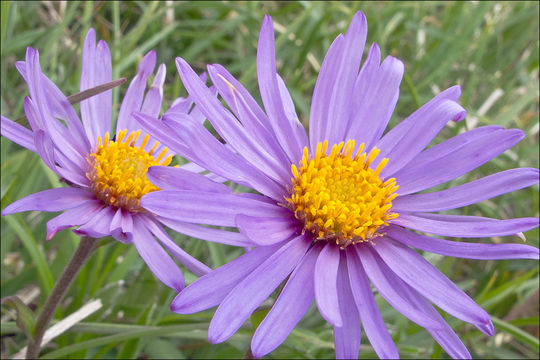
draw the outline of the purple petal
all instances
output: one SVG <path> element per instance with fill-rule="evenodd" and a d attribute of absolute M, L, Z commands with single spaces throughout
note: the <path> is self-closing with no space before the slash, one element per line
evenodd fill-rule
<path fill-rule="evenodd" d="M 210 225 L 223 226 L 236 226 L 235 218 L 238 213 L 248 214 L 252 216 L 271 217 L 278 217 L 291 212 L 279 206 L 248 198 L 239 194 L 219 194 L 207 192 L 184 190 L 177 191 L 158 191 L 152 192 L 144 196 L 141 200 L 141 206 L 157 215 L 186 222 L 199 223 Z"/>
<path fill-rule="evenodd" d="M 77 229 L 73 230 L 74 233 L 80 236 L 88 236 L 96 238 L 99 238 L 111 235 L 111 223 L 115 213 L 111 206 L 104 206 L 102 210 L 93 217 L 87 222 L 81 226 Z"/>
<path fill-rule="evenodd" d="M 409 302 L 409 300 L 394 287 L 390 279 L 391 273 L 390 269 L 386 266 L 379 256 L 372 251 L 368 245 L 356 246 L 355 248 L 359 257 L 364 270 L 374 286 L 383 298 L 398 311 L 412 321 L 421 326 L 427 328 L 440 328 L 440 325 L 435 319 L 416 309 L 414 305 Z"/>
<path fill-rule="evenodd" d="M 260 358 L 277 348 L 287 337 L 309 308 L 314 299 L 314 291 L 313 274 L 316 260 L 322 246 L 316 245 L 309 250 L 292 273 L 275 303 L 255 332 L 251 344 L 251 349 L 255 358 Z"/>
<path fill-rule="evenodd" d="M 159 221 L 170 228 L 176 231 L 191 237 L 203 240 L 220 243 L 228 245 L 246 247 L 255 245 L 248 238 L 241 233 L 211 228 L 175 220 L 159 217 L 158 216 Z"/>
<path fill-rule="evenodd" d="M 399 212 L 403 211 L 410 212 L 438 211 L 457 208 L 473 204 L 494 197 L 530 186 L 538 183 L 539 179 L 539 170 L 532 168 L 518 168 L 504 171 L 461 185 L 446 190 L 430 193 L 401 196 L 394 200 L 392 206 L 392 210 Z"/>
<path fill-rule="evenodd" d="M 406 167 L 396 173 L 392 174 L 399 186 L 398 194 L 403 195 L 414 193 L 441 184 L 458 177 L 480 166 L 515 145 L 525 137 L 523 131 L 516 129 L 500 130 L 471 141 L 455 149 L 452 153 L 439 157 L 426 155 L 423 161 L 413 161 Z M 437 155 L 437 149 L 431 148 L 425 152 L 432 152 Z"/>
<path fill-rule="evenodd" d="M 82 66 L 80 86 L 81 91 L 112 81 L 112 69 L 110 52 L 108 46 L 104 41 L 100 41 L 96 47 L 96 35 L 94 29 L 91 28 L 87 34 L 83 45 L 82 58 Z M 80 104 L 81 117 L 89 140 L 91 144 L 97 144 L 97 140 L 98 136 L 103 138 L 106 132 L 110 131 L 111 121 L 112 97 L 112 89 L 82 101 Z"/>
<path fill-rule="evenodd" d="M 340 310 L 343 321 L 343 326 L 339 327 L 334 326 L 334 335 L 336 359 L 357 359 L 361 341 L 361 323 L 360 316 L 357 309 L 349 282 L 349 277 L 347 267 L 345 254 L 343 253 L 341 257 L 337 279 L 337 288 L 339 295 L 339 301 L 338 305 Z"/>
<path fill-rule="evenodd" d="M 344 49 L 345 37 L 340 33 L 334 40 L 327 52 L 322 64 L 315 86 L 312 99 L 309 122 L 309 136 L 311 151 L 315 152 L 317 143 L 325 141 L 327 123 L 330 123 L 329 118 L 329 100 L 332 94 L 334 84 L 339 68 L 341 62 Z M 331 113 L 330 118 L 334 119 Z"/>
<path fill-rule="evenodd" d="M 153 166 L 148 169 L 147 176 L 150 181 L 161 189 L 164 190 L 191 190 L 211 192 L 228 194 L 233 192 L 230 188 L 220 183 L 213 181 L 202 175 L 176 167 L 164 166 Z"/>
<path fill-rule="evenodd" d="M 480 330 L 488 335 L 493 335 L 493 326 L 487 313 L 481 308 L 465 293 L 449 279 L 415 251 L 388 238 L 380 238 L 372 249 L 378 253 L 382 259 L 395 274 L 417 291 L 439 307 L 454 316 L 465 321 L 472 323 L 477 326 Z"/>
<path fill-rule="evenodd" d="M 212 64 L 207 67 L 210 78 L 227 104 L 238 118 L 242 121 L 243 125 L 255 135 L 260 133 L 257 132 L 261 127 L 267 130 L 266 134 L 270 135 L 269 143 L 276 142 L 275 136 L 272 131 L 272 127 L 268 118 L 257 102 L 245 88 L 222 66 L 218 64 Z M 239 103 L 237 100 L 241 100 L 245 108 L 244 112 L 253 116 L 245 119 L 238 108 Z"/>
<path fill-rule="evenodd" d="M 69 102 L 69 101 L 59 88 L 48 78 L 42 73 L 42 84 L 47 95 L 46 99 L 52 113 L 53 117 L 63 120 L 66 124 L 72 137 L 68 139 L 81 155 L 88 152 L 91 146 L 88 140 L 87 135 L 79 118 L 73 107 Z M 20 61 L 16 63 L 17 69 L 25 79 L 28 83 L 28 79 L 26 75 L 26 62 Z M 35 121 L 36 117 L 35 111 L 33 114 L 26 114 L 32 129 L 42 128 L 38 125 L 39 121 Z M 25 112 L 27 108 L 25 103 Z"/>
<path fill-rule="evenodd" d="M 465 258 L 488 260 L 517 259 L 539 259 L 539 249 L 531 246 L 520 244 L 491 244 L 473 243 L 444 240 L 417 234 L 397 226 L 390 226 L 385 229 L 386 234 L 393 239 L 403 244 L 422 250 L 447 256 Z"/>
<path fill-rule="evenodd" d="M 59 121 L 53 115 L 49 101 L 55 97 L 55 92 L 49 93 L 48 89 L 44 85 L 46 76 L 42 73 L 39 62 L 39 52 L 27 47 L 26 62 L 26 73 L 31 100 L 25 98 L 25 112 L 34 131 L 44 130 L 51 139 L 56 148 L 57 152 L 62 152 L 67 158 L 76 163 L 82 168 L 85 163 L 84 157 L 87 152 L 87 148 L 75 139 L 78 139 Z M 29 118 L 33 118 L 32 122 Z"/>
<path fill-rule="evenodd" d="M 34 141 L 37 152 L 48 167 L 54 172 L 74 184 L 84 187 L 88 187 L 89 181 L 84 174 L 80 170 L 74 169 L 68 158 L 58 150 L 58 147 L 55 147 L 50 138 L 43 130 L 37 130 L 34 134 Z M 57 162 L 61 166 L 56 166 Z"/>
<path fill-rule="evenodd" d="M 289 217 L 254 217 L 240 214 L 236 216 L 236 225 L 241 233 L 248 237 L 252 242 L 260 246 L 265 246 L 277 243 L 291 238 L 300 234 L 299 221 L 293 217 L 292 211 Z"/>
<path fill-rule="evenodd" d="M 217 310 L 210 324 L 208 334 L 210 342 L 214 344 L 222 342 L 232 336 L 250 315 L 276 288 L 291 272 L 296 266 L 309 247 L 310 243 L 304 236 L 300 236 L 288 242 L 256 268 L 236 286 L 229 293 L 221 303 Z"/>
<path fill-rule="evenodd" d="M 135 111 L 132 116 L 137 123 L 137 127 L 141 129 L 148 134 L 159 141 L 161 143 L 165 145 L 174 152 L 185 157 L 191 158 L 193 157 L 192 152 L 185 144 L 172 133 L 170 128 L 163 123 L 163 121 Z"/>
<path fill-rule="evenodd" d="M 288 168 L 278 162 L 248 134 L 244 127 L 239 123 L 229 111 L 224 108 L 219 100 L 215 98 L 189 65 L 181 58 L 177 58 L 176 61 L 178 71 L 186 88 L 203 114 L 207 117 L 221 137 L 238 153 L 248 161 L 252 165 L 256 167 L 273 179 L 282 183 L 288 182 L 290 178 L 290 172 Z"/>
<path fill-rule="evenodd" d="M 35 153 L 37 153 L 34 143 L 34 139 L 32 131 L 1 115 L 1 123 L 0 134 L 21 146 L 22 146 Z"/>
<path fill-rule="evenodd" d="M 134 120 L 133 122 L 132 112 L 140 111 L 143 101 L 144 93 L 146 88 L 148 76 L 152 73 L 156 62 L 156 54 L 154 51 L 150 51 L 142 59 L 139 64 L 138 72 L 131 82 L 125 95 L 120 108 L 117 121 L 116 130 L 117 132 L 122 130 L 127 129 L 128 133 L 138 129 Z"/>
<path fill-rule="evenodd" d="M 86 186 L 88 183 L 88 179 L 84 176 L 84 172 L 77 168 L 62 152 L 58 151 L 58 147 L 55 147 L 50 138 L 43 130 L 38 130 L 34 132 L 34 143 L 38 154 L 46 165 L 55 173 L 77 184 L 83 183 L 82 186 Z M 81 181 L 77 180 L 81 178 Z"/>
<path fill-rule="evenodd" d="M 265 247 L 258 247 L 222 266 L 195 281 L 179 293 L 172 302 L 170 307 L 172 311 L 181 314 L 189 314 L 198 312 L 218 305 L 234 287 L 283 246 L 283 244 L 279 244 Z"/>
<path fill-rule="evenodd" d="M 340 314 L 339 303 L 342 299 L 338 299 L 337 279 L 340 260 L 340 251 L 338 247 L 328 243 L 321 252 L 317 260 L 314 273 L 315 295 L 316 301 L 319 311 L 324 319 L 334 326 L 339 327 L 343 326 L 343 322 Z"/>
<path fill-rule="evenodd" d="M 179 153 L 183 156 L 207 169 L 212 172 L 238 183 L 255 189 L 266 195 L 282 200 L 286 191 L 284 187 L 271 179 L 263 172 L 235 153 L 233 149 L 221 143 L 201 124 L 182 114 L 175 113 L 164 117 L 164 122 L 168 125 L 171 130 L 175 132 L 188 147 L 197 152 L 192 155 L 190 154 Z"/>
<path fill-rule="evenodd" d="M 143 215 L 145 216 L 139 215 L 138 217 L 146 226 L 154 236 L 156 236 L 165 247 L 176 259 L 197 276 L 202 276 L 211 271 L 211 269 L 187 253 L 182 249 L 170 238 L 165 230 L 149 216 Z"/>
<path fill-rule="evenodd" d="M 82 225 L 87 222 L 99 213 L 104 207 L 100 200 L 87 200 L 82 202 L 79 202 L 77 206 L 66 211 L 48 221 L 46 227 L 47 234 L 46 239 L 47 241 L 51 240 L 57 232 L 70 227 Z"/>
<path fill-rule="evenodd" d="M 384 358 L 395 359 L 399 358 L 399 354 L 395 345 L 384 323 L 374 298 L 371 288 L 369 284 L 367 275 L 363 269 L 357 254 L 353 249 L 346 251 L 349 280 L 351 289 L 366 335 L 379 358 Z"/>
<path fill-rule="evenodd" d="M 390 158 L 388 164 L 381 173 L 381 178 L 394 173 L 405 166 L 421 151 L 425 148 L 444 126 L 450 120 L 459 121 L 465 117 L 466 111 L 455 101 L 459 98 L 461 91 L 458 85 L 444 91 L 435 97 L 391 130 L 379 140 L 376 147 L 382 150 L 371 166 L 376 166 L 384 158 Z"/>
<path fill-rule="evenodd" d="M 358 102 L 363 102 L 364 98 L 354 97 L 353 91 L 357 77 L 364 48 L 367 34 L 367 22 L 364 14 L 359 11 L 354 16 L 344 37 L 342 53 L 339 53 L 339 58 L 333 61 L 338 68 L 330 70 L 334 76 L 325 78 L 322 67 L 319 76 L 323 75 L 322 79 L 326 79 L 325 83 L 319 84 L 324 87 L 325 98 L 313 97 L 313 103 L 321 101 L 327 102 L 324 108 L 327 112 L 320 115 L 319 121 L 323 122 L 320 126 L 321 130 L 321 141 L 328 140 L 329 144 L 335 144 L 348 139 L 345 138 L 351 112 L 354 111 L 354 104 Z M 384 107 L 384 103 L 379 105 Z M 370 119 L 373 121 L 380 119 Z M 317 145 L 312 143 L 312 147 Z M 318 91 L 317 95 L 322 94 Z M 319 86 L 318 80 L 316 86 Z"/>
<path fill-rule="evenodd" d="M 424 312 L 426 316 L 434 318 L 440 324 L 440 329 L 435 329 L 425 328 L 452 358 L 459 359 L 469 359 L 472 357 L 465 346 L 451 328 L 441 316 L 425 298 L 395 275 L 389 268 L 388 270 L 388 278 L 392 286 L 404 296 L 409 302 L 413 306 L 419 311 Z"/>
<path fill-rule="evenodd" d="M 68 188 L 57 188 L 46 190 L 32 194 L 9 205 L 2 211 L 2 215 L 7 215 L 23 211 L 32 211 L 30 210 L 52 212 L 66 210 L 80 205 L 83 201 L 95 199 L 94 194 L 84 189 L 74 188 L 70 187 Z"/>
<path fill-rule="evenodd" d="M 55 153 L 53 144 L 49 136 L 42 130 L 38 130 L 34 132 L 34 141 L 36 148 L 38 154 L 46 165 L 54 172 L 57 173 L 57 167 L 55 163 Z"/>
<path fill-rule="evenodd" d="M 216 64 L 208 66 L 208 71 L 213 82 L 218 89 L 221 95 L 239 120 L 241 121 L 248 134 L 268 152 L 279 164 L 286 164 L 290 163 L 286 155 L 280 145 L 273 131 L 269 120 L 266 114 L 262 111 L 257 103 L 240 83 L 221 65 Z"/>
<path fill-rule="evenodd" d="M 111 235 L 117 240 L 124 243 L 128 244 L 132 242 L 133 223 L 133 219 L 130 212 L 122 208 L 118 208 L 112 220 L 111 219 L 110 231 Z"/>
<path fill-rule="evenodd" d="M 401 213 L 398 218 L 392 220 L 392 224 L 403 226 L 415 230 L 437 235 L 457 237 L 480 237 L 503 236 L 512 235 L 533 229 L 537 227 L 539 222 L 538 218 L 522 218 L 502 220 L 482 217 L 420 213 L 413 214 Z"/>
<path fill-rule="evenodd" d="M 307 137 L 304 129 L 299 122 L 289 119 L 284 109 L 282 94 L 279 88 L 276 71 L 275 56 L 275 44 L 272 19 L 269 15 L 266 15 L 263 21 L 259 35 L 257 54 L 257 77 L 262 100 L 267 114 L 274 132 L 281 146 L 287 155 L 291 163 L 296 163 L 302 158 L 302 150 L 307 144 Z"/>
<path fill-rule="evenodd" d="M 138 252 L 155 276 L 166 285 L 178 292 L 184 287 L 184 278 L 182 273 L 176 264 L 156 240 L 150 232 L 145 224 L 140 219 L 134 218 L 133 229 L 133 236 L 132 241 Z"/>
<path fill-rule="evenodd" d="M 165 64 L 161 64 L 158 68 L 158 70 L 155 76 L 152 87 L 147 92 L 143 103 L 141 108 L 141 112 L 153 117 L 159 117 L 162 102 L 163 94 L 163 84 L 165 80 L 166 72 L 166 68 Z"/>
<path fill-rule="evenodd" d="M 365 143 L 365 149 L 368 150 L 372 148 L 373 144 L 377 142 L 385 129 L 393 112 L 399 96 L 399 88 L 404 70 L 404 64 L 399 60 L 390 56 L 386 58 L 380 66 L 378 62 L 380 55 L 377 44 L 374 44 L 371 49 L 368 58 L 356 80 L 351 98 L 354 99 L 361 99 L 361 101 L 353 101 L 350 105 L 351 108 L 350 115 L 349 127 L 343 140 L 351 139 L 355 139 L 357 144 Z"/>

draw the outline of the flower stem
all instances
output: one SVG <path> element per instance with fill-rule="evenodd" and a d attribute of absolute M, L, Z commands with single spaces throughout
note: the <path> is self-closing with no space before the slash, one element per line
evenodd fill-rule
<path fill-rule="evenodd" d="M 33 359 L 38 357 L 40 352 L 41 344 L 44 334 L 50 321 L 54 315 L 59 304 L 64 297 L 71 284 L 79 272 L 82 267 L 96 248 L 100 240 L 87 237 L 82 237 L 76 250 L 50 294 L 40 314 L 37 319 L 33 338 L 29 339 L 27 348 L 26 359 Z"/>

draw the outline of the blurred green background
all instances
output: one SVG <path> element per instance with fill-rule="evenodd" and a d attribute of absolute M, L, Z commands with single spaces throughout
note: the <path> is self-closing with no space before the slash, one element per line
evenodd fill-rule
<path fill-rule="evenodd" d="M 81 45 L 88 28 L 95 27 L 98 38 L 107 41 L 112 52 L 114 79 L 125 75 L 130 81 L 144 52 L 155 48 L 159 62 L 167 64 L 164 106 L 185 93 L 175 69 L 174 58 L 181 55 L 200 73 L 208 63 L 222 63 L 259 99 L 256 77 L 255 57 L 258 34 L 264 14 L 271 14 L 274 20 L 279 71 L 292 94 L 300 120 L 307 126 L 312 90 L 325 53 L 337 33 L 344 32 L 355 11 L 361 10 L 367 15 L 369 30 L 366 52 L 372 42 L 378 42 L 384 55 L 393 55 L 406 63 L 400 98 L 391 122 L 391 127 L 443 89 L 458 83 L 464 89 L 460 102 L 469 111 L 466 121 L 446 126 L 436 139 L 436 143 L 474 127 L 490 124 L 523 129 L 528 135 L 520 144 L 471 173 L 441 187 L 445 188 L 513 167 L 538 167 L 539 99 L 539 2 L 168 2 L 1 2 L 1 114 L 15 120 L 23 115 L 22 102 L 28 91 L 13 62 L 23 60 L 26 46 L 40 49 L 42 70 L 68 95 L 79 91 Z M 270 300 L 226 343 L 211 346 L 207 341 L 207 328 L 214 310 L 184 317 L 170 312 L 168 307 L 175 294 L 156 280 L 132 247 L 114 241 L 98 249 L 76 280 L 56 316 L 57 322 L 93 299 L 101 299 L 103 307 L 44 347 L 41 356 L 56 358 L 239 358 L 245 355 L 255 325 L 260 321 Z M 444 272 L 492 315 L 497 335 L 489 338 L 470 325 L 444 314 L 475 358 L 539 358 L 538 261 L 476 261 L 425 254 L 426 258 Z M 1 218 L 1 297 L 17 294 L 26 300 L 33 311 L 38 312 L 77 244 L 77 237 L 66 229 L 45 243 L 45 224 L 55 213 L 28 212 Z M 1 143 L 1 207 L 36 191 L 61 186 L 57 177 L 43 165 L 38 156 L 2 138 Z M 282 346 L 266 357 L 270 358 L 334 358 L 332 330 L 313 306 Z M 448 358 L 426 331 L 407 320 L 376 294 L 383 318 L 403 358 Z M 538 185 L 453 212 L 507 219 L 538 215 Z M 171 234 L 184 249 L 214 268 L 240 255 L 243 250 Z M 16 327 L 13 309 L 2 305 L 1 358 L 10 357 L 26 345 L 24 334 Z M 363 333 L 360 358 L 376 357 Z M 539 247 L 538 229 L 526 233 L 528 244 Z M 483 242 L 522 242 L 516 237 L 479 239 Z M 127 88 L 125 84 L 114 91 L 115 105 Z M 188 283 L 196 278 L 185 270 Z"/>

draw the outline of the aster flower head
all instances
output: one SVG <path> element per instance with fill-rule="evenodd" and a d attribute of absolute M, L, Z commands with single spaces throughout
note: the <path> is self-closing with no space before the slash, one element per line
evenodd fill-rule
<path fill-rule="evenodd" d="M 166 134 L 187 144 L 190 150 L 182 155 L 214 173 L 258 192 L 235 194 L 211 184 L 151 192 L 140 201 L 170 227 L 204 239 L 254 248 L 197 280 L 177 295 L 170 308 L 183 315 L 218 306 L 209 328 L 209 341 L 216 344 L 230 338 L 266 298 L 285 282 L 272 307 L 253 335 L 251 350 L 255 357 L 265 356 L 281 344 L 315 300 L 320 313 L 334 328 L 336 358 L 358 358 L 362 327 L 378 356 L 395 358 L 399 355 L 375 302 L 371 285 L 399 312 L 428 331 L 450 356 L 457 358 L 471 357 L 465 346 L 433 306 L 474 325 L 488 336 L 495 332 L 489 315 L 456 285 L 412 248 L 450 256 L 480 259 L 538 259 L 538 248 L 516 244 L 485 244 L 449 241 L 417 233 L 466 238 L 514 235 L 538 227 L 538 218 L 502 219 L 442 214 L 436 212 L 461 207 L 538 183 L 538 169 L 526 168 L 511 169 L 445 190 L 419 193 L 468 173 L 518 143 L 524 136 L 523 131 L 490 126 L 475 129 L 425 149 L 448 121 L 461 121 L 467 113 L 457 102 L 461 89 L 457 86 L 446 89 L 385 134 L 385 130 L 396 104 L 404 68 L 402 61 L 388 55 L 382 62 L 379 47 L 374 43 L 361 67 L 361 60 L 367 32 L 366 16 L 358 11 L 345 34 L 340 34 L 328 49 L 314 89 L 309 120 L 309 137 L 298 119 L 285 83 L 276 72 L 273 20 L 267 15 L 262 23 L 257 52 L 257 75 L 264 112 L 243 86 L 220 65 L 208 65 L 208 74 L 229 109 L 224 108 L 185 61 L 177 57 L 177 67 L 187 91 L 225 143 L 218 141 L 201 125 L 181 114 L 167 113 L 160 123 L 143 114 L 135 115 L 141 126 L 180 154 L 182 150 L 159 135 Z M 159 166 L 149 170 L 155 185 L 173 184 L 176 180 L 159 176 Z M 203 227 L 198 224 L 239 228 L 239 233 Z"/>
<path fill-rule="evenodd" d="M 2 215 L 31 210 L 54 212 L 65 211 L 47 222 L 47 241 L 61 230 L 73 227 L 76 234 L 97 238 L 111 236 L 124 243 L 134 244 L 141 256 L 156 276 L 168 286 L 178 291 L 184 287 L 184 279 L 181 271 L 165 249 L 192 271 L 199 275 L 207 272 L 208 268 L 186 253 L 171 240 L 161 224 L 150 213 L 140 206 L 140 198 L 145 194 L 160 189 L 147 180 L 147 169 L 154 165 L 168 165 L 174 154 L 148 134 L 141 132 L 132 116 L 132 111 L 140 111 L 150 116 L 159 117 L 163 94 L 162 86 L 165 79 L 165 65 L 161 63 L 154 77 L 153 85 L 147 90 L 147 80 L 154 71 L 156 60 L 156 52 L 150 51 L 140 61 L 137 74 L 132 80 L 121 104 L 116 123 L 116 131 L 111 132 L 112 90 L 107 91 L 82 101 L 80 105 L 81 114 L 80 118 L 66 97 L 53 82 L 42 73 L 37 50 L 28 47 L 25 61 L 16 63 L 17 68 L 28 85 L 30 95 L 24 98 L 24 107 L 30 130 L 2 116 L 1 121 L 1 134 L 14 142 L 38 154 L 49 168 L 71 186 L 45 190 L 28 196 L 9 205 L 2 211 Z M 112 81 L 111 55 L 107 44 L 102 40 L 96 44 L 95 30 L 90 29 L 86 36 L 82 51 L 81 91 Z M 190 113 L 192 102 L 187 99 L 177 99 L 169 111 L 179 111 L 188 116 L 201 117 L 195 110 Z M 193 163 L 180 168 L 169 168 L 173 174 L 189 173 L 198 169 Z"/>

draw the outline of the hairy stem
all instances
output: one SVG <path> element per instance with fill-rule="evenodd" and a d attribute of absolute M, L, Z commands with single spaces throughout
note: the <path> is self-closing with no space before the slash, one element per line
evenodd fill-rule
<path fill-rule="evenodd" d="M 29 339 L 26 356 L 26 359 L 33 359 L 39 356 L 42 340 L 49 323 L 54 315 L 59 304 L 61 302 L 70 286 L 82 267 L 89 258 L 99 243 L 99 239 L 86 237 L 82 237 L 76 250 L 53 289 L 45 303 L 41 312 L 37 319 L 33 338 Z"/>

